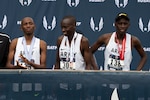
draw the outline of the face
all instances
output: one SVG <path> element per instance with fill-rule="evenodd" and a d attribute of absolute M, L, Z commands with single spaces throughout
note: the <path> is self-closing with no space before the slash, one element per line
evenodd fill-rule
<path fill-rule="evenodd" d="M 128 21 L 124 19 L 121 19 L 117 22 L 115 22 L 115 25 L 117 33 L 121 34 L 125 34 L 130 24 L 129 21 Z"/>
<path fill-rule="evenodd" d="M 35 29 L 35 25 L 32 18 L 28 17 L 27 17 L 23 19 L 21 24 L 21 28 L 24 33 L 24 34 L 29 35 L 33 34 Z"/>
<path fill-rule="evenodd" d="M 63 19 L 61 23 L 61 28 L 64 35 L 68 36 L 74 33 L 75 31 L 75 23 L 69 18 L 65 18 L 67 19 Z"/>

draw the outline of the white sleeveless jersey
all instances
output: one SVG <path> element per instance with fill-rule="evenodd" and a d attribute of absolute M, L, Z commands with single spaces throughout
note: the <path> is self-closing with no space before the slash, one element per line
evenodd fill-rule
<path fill-rule="evenodd" d="M 40 64 L 40 39 L 36 38 L 35 37 L 35 41 L 32 51 L 32 58 L 29 58 L 36 64 Z M 24 57 L 26 57 L 25 54 L 25 50 L 23 44 L 23 37 L 19 37 L 17 43 L 16 47 L 14 60 L 14 64 L 17 65 L 16 63 L 16 59 L 17 61 L 21 58 L 19 57 L 21 53 L 22 53 Z M 30 45 L 27 46 L 30 47 Z"/>
<path fill-rule="evenodd" d="M 130 70 L 130 66 L 132 59 L 131 44 L 131 35 L 127 33 L 126 34 L 126 40 L 125 47 L 124 60 L 122 60 L 123 62 L 122 66 L 118 69 L 115 67 L 118 63 L 118 66 L 120 66 L 120 61 L 121 61 L 119 57 L 120 56 L 119 54 L 118 45 L 115 41 L 115 36 L 116 32 L 112 32 L 114 33 L 112 34 L 108 44 L 107 45 L 105 49 L 104 55 L 105 59 L 104 62 L 104 70 L 119 70 L 128 71 Z M 112 58 L 116 60 L 113 61 Z M 112 64 L 112 66 L 108 66 L 110 65 Z M 111 62 L 112 60 L 113 62 Z M 119 60 L 119 64 L 118 62 Z"/>
<path fill-rule="evenodd" d="M 71 62 L 73 61 L 75 65 L 72 66 L 74 66 L 73 70 L 81 70 L 85 70 L 85 67 L 86 65 L 80 50 L 81 41 L 82 35 L 78 33 L 75 32 L 74 37 L 72 40 L 72 42 L 73 46 L 69 46 L 69 44 L 68 37 L 66 36 L 64 36 L 61 42 L 59 49 L 60 65 L 60 67 L 61 69 L 66 70 L 71 70 L 73 69 L 68 68 L 64 68 L 64 66 L 62 69 L 62 66 L 61 62 L 68 64 L 68 62 Z M 69 65 L 67 66 L 69 67 Z M 72 61 L 71 60 L 72 58 Z"/>

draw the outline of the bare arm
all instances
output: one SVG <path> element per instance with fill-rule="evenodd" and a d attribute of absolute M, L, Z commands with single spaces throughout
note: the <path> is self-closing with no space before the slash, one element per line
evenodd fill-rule
<path fill-rule="evenodd" d="M 60 37 L 59 37 L 57 41 L 57 45 L 56 58 L 55 69 L 60 69 L 60 63 L 59 50 L 60 44 L 62 40 L 62 36 Z"/>
<path fill-rule="evenodd" d="M 81 51 L 86 64 L 86 68 L 84 69 L 89 70 L 92 68 L 91 65 L 91 53 L 89 47 L 89 43 L 88 39 L 83 36 L 81 42 Z"/>
<path fill-rule="evenodd" d="M 104 34 L 100 36 L 96 42 L 92 45 L 90 49 L 92 53 L 91 58 L 91 63 L 93 67 L 93 69 L 98 69 L 98 66 L 96 62 L 96 59 L 93 54 L 98 50 L 98 48 L 102 46 L 103 45 L 107 45 L 111 36 L 111 33 L 107 33 L 109 34 Z"/>
<path fill-rule="evenodd" d="M 14 58 L 15 50 L 17 42 L 18 39 L 14 39 L 14 41 L 13 39 L 11 43 L 10 43 L 8 56 L 6 66 L 8 68 L 18 68 L 18 67 L 13 65 L 12 63 Z"/>
<path fill-rule="evenodd" d="M 96 59 L 94 54 L 91 54 L 91 61 L 92 67 L 94 70 L 98 70 L 99 69 L 97 63 Z"/>
<path fill-rule="evenodd" d="M 145 64 L 147 60 L 147 56 L 141 44 L 140 40 L 136 37 L 132 36 L 132 47 L 134 47 L 137 51 L 139 54 L 141 58 L 137 68 L 136 70 L 140 71 L 144 66 L 144 64 Z"/>

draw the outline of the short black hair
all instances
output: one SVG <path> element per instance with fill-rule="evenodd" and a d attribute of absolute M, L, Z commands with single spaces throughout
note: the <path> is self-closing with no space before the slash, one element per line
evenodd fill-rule
<path fill-rule="evenodd" d="M 124 19 L 128 21 L 130 21 L 129 16 L 128 18 L 128 14 L 122 12 L 118 14 L 117 15 L 115 19 L 115 22 L 117 22 L 122 19 Z"/>
<path fill-rule="evenodd" d="M 67 19 L 71 19 L 72 23 L 74 23 L 76 26 L 76 18 L 75 17 L 71 15 L 66 15 L 68 16 L 64 16 L 62 20 Z"/>

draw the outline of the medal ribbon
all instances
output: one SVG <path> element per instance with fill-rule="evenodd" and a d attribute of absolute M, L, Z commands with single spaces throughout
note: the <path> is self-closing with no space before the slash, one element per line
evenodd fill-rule
<path fill-rule="evenodd" d="M 70 62 L 73 62 L 74 55 L 75 47 L 75 42 L 77 37 L 77 33 L 75 31 L 73 38 L 71 42 L 70 52 L 70 56 L 69 59 L 70 57 Z M 69 42 L 67 37 L 67 45 L 69 48 Z"/>
<path fill-rule="evenodd" d="M 25 57 L 29 60 L 33 59 L 32 58 L 32 51 L 35 41 L 35 37 L 33 37 L 31 43 L 29 51 L 28 51 L 26 43 L 25 37 L 23 37 L 23 45 L 25 52 Z"/>
<path fill-rule="evenodd" d="M 116 36 L 118 48 L 120 57 L 120 60 L 124 60 L 125 47 L 126 41 L 126 35 L 125 35 L 122 42 L 122 48 L 119 47 L 119 41 L 117 37 L 118 36 Z"/>

